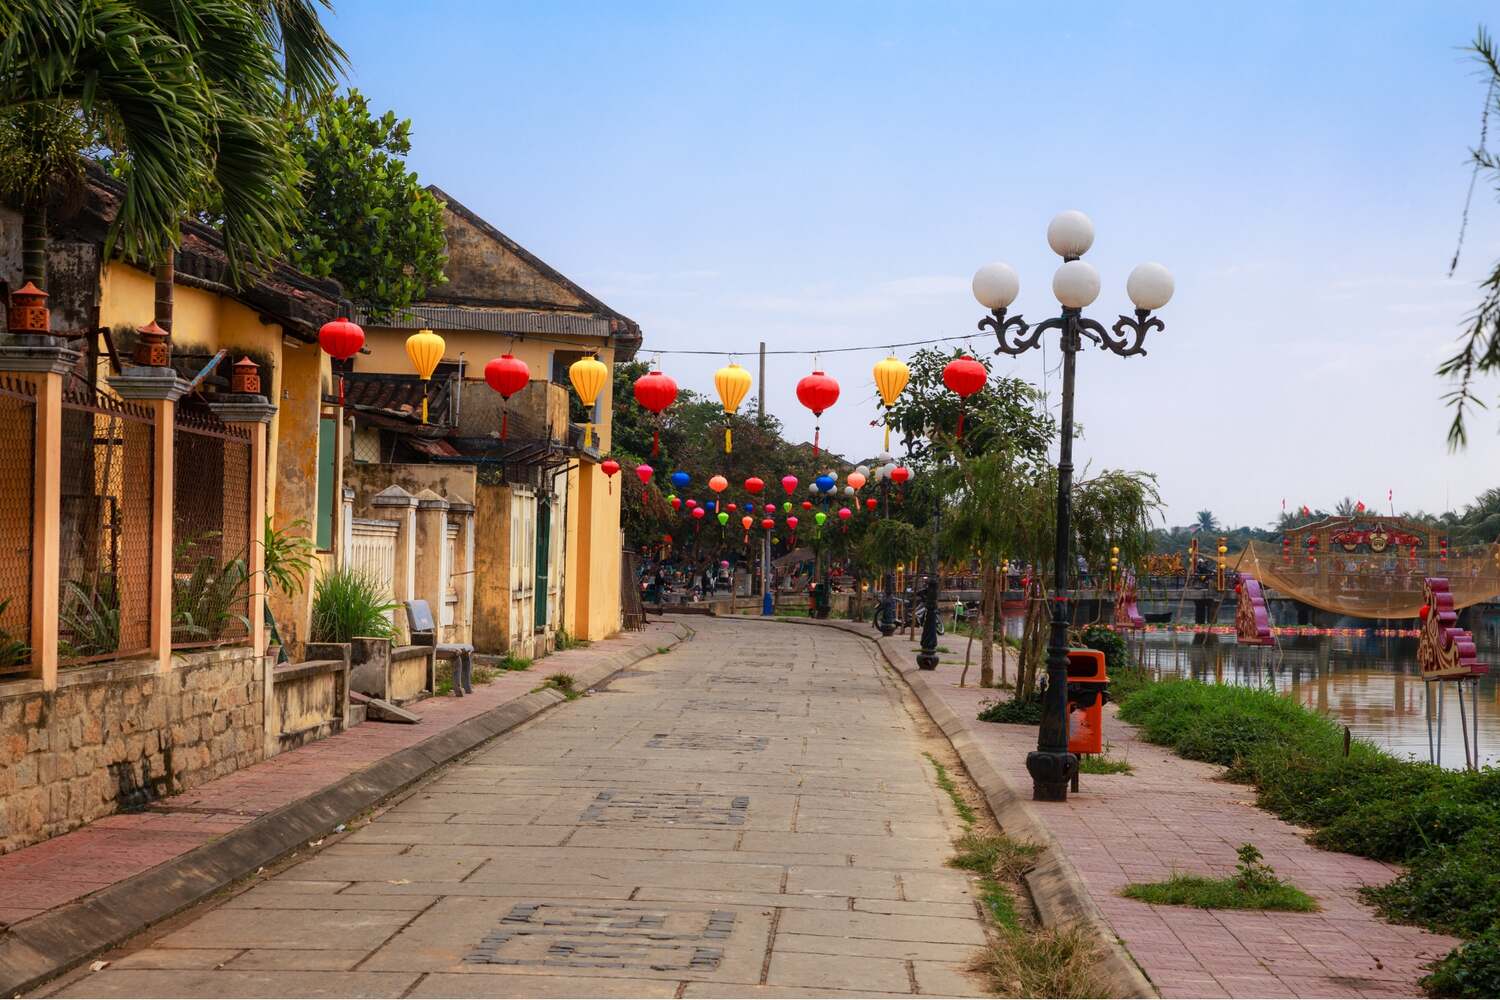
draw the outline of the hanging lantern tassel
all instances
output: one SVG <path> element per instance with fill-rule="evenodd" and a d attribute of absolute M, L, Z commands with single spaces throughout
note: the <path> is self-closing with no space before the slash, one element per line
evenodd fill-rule
<path fill-rule="evenodd" d="M 961 401 L 960 410 L 957 422 L 956 433 L 956 439 L 961 440 L 963 435 L 965 412 L 965 406 Z"/>
<path fill-rule="evenodd" d="M 500 432 L 501 440 L 505 440 L 508 435 L 508 405 L 502 402 L 502 420 Z"/>

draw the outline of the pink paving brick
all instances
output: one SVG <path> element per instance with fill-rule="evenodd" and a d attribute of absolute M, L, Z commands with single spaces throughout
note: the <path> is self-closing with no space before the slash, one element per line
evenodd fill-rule
<path fill-rule="evenodd" d="M 413 707 L 424 721 L 416 725 L 367 723 L 319 742 L 308 744 L 155 804 L 148 812 L 109 815 L 70 833 L 0 856 L 0 924 L 16 923 L 163 864 L 255 818 L 318 791 L 401 750 L 417 744 L 531 691 L 552 672 L 576 672 L 626 649 L 641 647 L 653 650 L 668 643 L 675 633 L 654 623 L 643 630 L 544 658 L 529 671 L 501 673 L 492 684 L 477 686 L 474 695 L 463 698 L 430 698 Z"/>
<path fill-rule="evenodd" d="M 1417 983 L 1429 962 L 1447 953 L 1458 942 L 1423 930 L 1386 924 L 1356 896 L 1359 886 L 1388 882 L 1399 870 L 1376 861 L 1319 850 L 1306 843 L 1304 832 L 1253 806 L 1254 789 L 1223 781 L 1218 767 L 1186 760 L 1136 738 L 1134 730 L 1111 713 L 1106 716 L 1106 738 L 1113 754 L 1133 764 L 1133 775 L 1083 775 L 1082 791 L 1063 803 L 1031 803 L 1036 814 L 1059 840 L 1105 918 L 1164 997 L 1421 996 Z M 1323 910 L 1312 914 L 1269 914 L 1156 907 L 1117 895 L 1127 882 L 1160 880 L 1177 871 L 1221 876 L 1234 870 L 1238 846 L 1254 842 L 1272 866 L 1317 899 Z M 974 719 L 980 704 L 994 693 L 956 686 L 956 671 L 924 678 L 970 728 L 982 750 L 1018 791 L 1031 787 L 1024 763 L 1027 752 L 1035 747 L 1036 728 L 982 723 Z"/>

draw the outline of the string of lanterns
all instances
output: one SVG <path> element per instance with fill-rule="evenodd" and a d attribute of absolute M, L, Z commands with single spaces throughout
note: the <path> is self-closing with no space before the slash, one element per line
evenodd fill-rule
<path fill-rule="evenodd" d="M 484 381 L 501 399 L 500 439 L 507 439 L 509 400 L 528 386 L 532 375 L 527 363 L 508 351 L 484 365 Z M 662 415 L 676 402 L 680 391 L 676 380 L 654 368 L 633 381 L 635 401 L 654 417 L 652 458 L 659 456 Z M 797 400 L 814 415 L 813 455 L 820 450 L 821 415 L 839 401 L 839 381 L 816 368 L 796 383 Z M 447 348 L 444 338 L 425 328 L 406 338 L 405 351 L 423 385 L 422 423 L 428 423 L 428 385 Z M 717 370 L 713 379 L 725 416 L 725 455 L 733 454 L 731 419 L 749 392 L 753 382 L 747 370 L 733 361 Z M 884 441 L 889 447 L 890 413 L 909 383 L 911 373 L 907 364 L 892 354 L 874 365 L 873 375 L 885 412 Z M 568 369 L 569 380 L 581 403 L 592 411 L 609 377 L 609 368 L 592 353 L 573 362 Z M 358 325 L 343 317 L 324 324 L 319 333 L 320 348 L 332 358 L 345 362 L 364 348 L 365 333 Z M 944 385 L 958 396 L 961 404 L 985 385 L 989 371 L 974 358 L 962 354 L 948 363 L 943 372 Z M 685 504 L 697 521 L 714 511 L 721 526 L 728 523 L 727 511 L 738 509 L 730 502 L 726 510 L 708 511 L 690 499 Z M 864 466 L 846 475 L 845 493 L 854 497 L 869 479 Z M 910 478 L 910 470 L 887 461 L 880 471 L 898 485 Z M 836 488 L 835 478 L 825 473 L 809 487 L 816 494 L 831 494 Z M 599 463 L 610 485 L 622 466 L 611 457 Z M 657 470 L 643 462 L 633 470 L 643 485 L 650 483 Z M 746 491 L 754 496 L 764 490 L 764 481 L 752 476 L 743 481 Z M 716 474 L 707 483 L 717 496 L 729 487 L 727 478 Z M 674 488 L 683 491 L 691 480 L 687 472 L 677 471 L 670 476 Z M 789 497 L 798 486 L 796 476 L 786 475 L 780 482 Z M 584 427 L 585 448 L 595 441 L 594 422 L 589 418 Z M 853 509 L 845 506 L 836 513 L 846 523 L 859 506 L 856 496 Z M 820 528 L 829 516 L 820 510 L 813 517 Z M 956 435 L 963 436 L 964 410 L 960 410 Z M 748 514 L 740 519 L 747 533 L 754 521 Z M 343 376 L 339 376 L 339 405 L 344 405 Z M 670 498 L 674 511 L 684 504 L 674 493 Z M 866 498 L 866 509 L 873 511 L 878 506 L 874 498 Z M 775 522 L 763 517 L 761 526 L 769 531 Z M 788 522 L 793 533 L 800 522 L 793 515 Z M 811 501 L 802 501 L 804 511 L 813 508 Z M 790 500 L 782 506 L 790 512 Z"/>

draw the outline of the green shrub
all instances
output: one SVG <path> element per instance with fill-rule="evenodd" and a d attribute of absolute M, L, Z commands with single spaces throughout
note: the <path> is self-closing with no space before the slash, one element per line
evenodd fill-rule
<path fill-rule="evenodd" d="M 1500 996 L 1500 927 L 1494 927 L 1457 948 L 1434 966 L 1434 971 L 1420 983 L 1433 997 L 1482 998 Z"/>
<path fill-rule="evenodd" d="M 369 576 L 351 568 L 345 568 L 326 573 L 315 584 L 309 640 L 316 643 L 348 643 L 355 637 L 393 638 L 396 632 L 388 616 L 398 605 L 384 599 L 381 586 Z"/>
<path fill-rule="evenodd" d="M 1042 719 L 1043 707 L 1040 699 L 1030 699 L 1024 700 L 1011 699 L 998 701 L 987 701 L 982 703 L 977 718 L 981 721 L 1012 724 L 1039 725 Z"/>
<path fill-rule="evenodd" d="M 29 645 L 20 639 L 12 635 L 4 628 L 0 628 L 0 667 L 9 667 L 24 664 L 29 661 L 31 653 Z M 10 603 L 10 598 L 0 600 L 0 616 L 4 615 Z"/>
<path fill-rule="evenodd" d="M 1286 697 L 1268 691 L 1176 680 L 1150 685 L 1122 701 L 1121 717 L 1139 726 L 1143 738 L 1171 747 L 1184 756 L 1228 766 L 1230 778 L 1254 784 L 1260 805 L 1292 823 L 1314 829 L 1309 841 L 1318 846 L 1407 865 L 1405 872 L 1388 885 L 1360 890 L 1388 918 L 1473 938 L 1471 945 L 1453 951 L 1424 983 L 1435 996 L 1499 996 L 1500 871 L 1493 862 L 1500 841 L 1500 769 L 1492 767 L 1478 772 L 1447 771 L 1426 763 L 1396 759 L 1364 741 L 1354 741 L 1344 756 L 1342 727 Z"/>

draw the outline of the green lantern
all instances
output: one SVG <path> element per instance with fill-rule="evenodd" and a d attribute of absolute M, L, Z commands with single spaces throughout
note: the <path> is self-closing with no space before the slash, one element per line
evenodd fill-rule
<path fill-rule="evenodd" d="M 783 513 L 790 513 L 792 509 L 792 503 L 789 501 L 785 501 L 783 504 Z"/>
<path fill-rule="evenodd" d="M 729 519 L 728 512 L 720 511 L 717 515 L 717 519 L 721 526 L 727 524 Z"/>
<path fill-rule="evenodd" d="M 827 518 L 826 513 L 820 511 L 815 514 L 815 522 L 820 528 L 826 522 Z"/>

